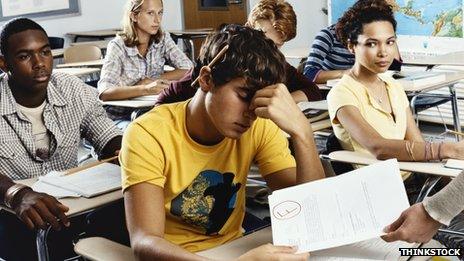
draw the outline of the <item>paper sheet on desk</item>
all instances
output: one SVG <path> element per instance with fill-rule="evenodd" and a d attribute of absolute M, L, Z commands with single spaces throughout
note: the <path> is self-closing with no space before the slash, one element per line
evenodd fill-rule
<path fill-rule="evenodd" d="M 35 191 L 45 193 L 59 199 L 59 198 L 74 197 L 79 197 L 81 196 L 77 193 L 48 184 L 39 180 L 33 184 L 31 188 Z"/>
<path fill-rule="evenodd" d="M 48 194 L 57 193 L 64 193 L 64 190 L 89 198 L 95 196 L 121 188 L 121 180 L 120 167 L 117 165 L 109 163 L 102 163 L 100 164 L 69 175 L 63 175 L 63 173 L 54 171 L 49 173 L 46 175 L 39 178 L 40 182 L 47 184 L 52 187 L 44 186 L 40 187 L 51 190 L 42 191 Z M 40 186 L 39 182 L 38 186 Z"/>
<path fill-rule="evenodd" d="M 455 169 L 459 169 L 464 170 L 464 160 L 458 160 L 452 159 L 448 159 L 445 165 L 445 167 Z"/>
<path fill-rule="evenodd" d="M 335 247 L 354 243 L 380 236 L 384 227 L 394 221 L 409 205 L 403 183 L 400 175 L 398 162 L 394 159 L 381 162 L 338 176 L 308 183 L 276 191 L 269 197 L 272 227 L 273 241 L 275 245 L 293 245 L 298 246 L 299 252 L 313 251 Z"/>

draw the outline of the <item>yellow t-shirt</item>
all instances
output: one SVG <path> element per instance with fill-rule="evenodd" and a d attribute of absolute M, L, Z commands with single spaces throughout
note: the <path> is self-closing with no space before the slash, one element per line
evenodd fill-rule
<path fill-rule="evenodd" d="M 124 135 L 120 157 L 123 190 L 138 183 L 147 182 L 164 188 L 166 220 L 165 227 L 165 239 L 190 251 L 195 252 L 214 247 L 242 236 L 243 231 L 241 227 L 245 211 L 245 187 L 247 175 L 252 162 L 256 161 L 263 176 L 285 169 L 295 167 L 296 163 L 288 148 L 288 143 L 283 133 L 272 121 L 258 118 L 246 132 L 237 140 L 226 138 L 214 146 L 204 146 L 191 139 L 187 132 L 185 122 L 187 101 L 157 107 L 130 124 Z"/>
<path fill-rule="evenodd" d="M 371 153 L 360 144 L 346 131 L 337 118 L 337 112 L 341 107 L 349 105 L 354 106 L 358 109 L 361 115 L 380 135 L 386 139 L 391 139 L 404 140 L 407 128 L 407 110 L 409 107 L 409 102 L 402 86 L 391 77 L 384 75 L 378 75 L 386 84 L 386 89 L 391 105 L 394 117 L 389 113 L 383 110 L 375 98 L 370 95 L 365 86 L 348 75 L 344 75 L 340 81 L 335 87 L 331 89 L 327 97 L 329 113 L 334 132 L 344 149 L 366 153 Z M 402 173 L 405 179 L 408 173 Z"/>

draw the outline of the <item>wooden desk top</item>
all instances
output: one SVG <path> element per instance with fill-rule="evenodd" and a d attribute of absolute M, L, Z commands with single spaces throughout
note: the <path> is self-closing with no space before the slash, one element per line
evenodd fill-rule
<path fill-rule="evenodd" d="M 108 40 L 103 40 L 99 41 L 94 41 L 76 42 L 70 43 L 71 46 L 82 45 L 92 45 L 96 46 L 101 49 L 106 49 L 109 42 Z"/>
<path fill-rule="evenodd" d="M 111 203 L 123 198 L 122 190 L 115 190 L 117 191 L 110 192 L 105 194 L 90 198 L 78 197 L 80 198 L 68 198 L 58 199 L 61 203 L 69 207 L 69 211 L 67 212 L 67 216 L 74 216 L 85 212 Z M 30 186 L 37 181 L 37 178 L 30 178 L 32 179 L 21 180 L 16 182 Z M 10 212 L 12 210 L 5 209 Z"/>
<path fill-rule="evenodd" d="M 91 37 L 107 37 L 114 36 L 118 33 L 121 32 L 121 29 L 105 29 L 101 30 L 88 31 L 74 32 L 69 32 L 66 34 L 72 36 Z"/>
<path fill-rule="evenodd" d="M 401 170 L 406 171 L 422 173 L 442 176 L 446 176 L 455 177 L 460 174 L 461 170 L 446 168 L 444 167 L 444 163 L 440 162 L 399 162 L 399 166 Z M 332 160 L 355 164 L 368 165 L 379 162 L 374 156 L 370 154 L 366 154 L 358 152 L 342 150 L 343 151 L 336 151 L 329 154 L 328 157 Z"/>
<path fill-rule="evenodd" d="M 69 63 L 59 64 L 55 67 L 59 68 L 63 68 L 78 67 L 102 67 L 104 63 L 104 59 L 97 59 L 99 60 L 94 60 L 90 61 L 82 62 Z"/>
<path fill-rule="evenodd" d="M 76 76 L 90 75 L 91 74 L 100 72 L 100 69 L 98 68 L 81 68 L 77 67 L 75 68 L 57 68 L 52 71 L 56 72 L 60 72 L 65 73 Z"/>

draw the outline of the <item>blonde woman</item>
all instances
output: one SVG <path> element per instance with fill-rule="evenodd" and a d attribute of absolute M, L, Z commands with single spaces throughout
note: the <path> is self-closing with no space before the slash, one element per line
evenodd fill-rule
<path fill-rule="evenodd" d="M 108 44 L 106 56 L 98 86 L 101 99 L 105 101 L 127 99 L 140 96 L 157 94 L 168 85 L 170 80 L 178 80 L 192 67 L 192 63 L 173 41 L 168 33 L 161 30 L 161 25 L 163 14 L 163 0 L 128 0 L 123 19 L 123 32 Z M 116 120 L 129 120 L 130 110 L 118 107 L 109 107 L 108 111 L 111 117 Z M 177 69 L 170 72 L 164 72 L 163 67 L 166 63 Z"/>

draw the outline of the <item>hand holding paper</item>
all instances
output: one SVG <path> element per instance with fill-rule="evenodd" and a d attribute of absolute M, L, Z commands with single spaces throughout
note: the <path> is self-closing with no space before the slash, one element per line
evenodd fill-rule
<path fill-rule="evenodd" d="M 335 177 L 316 181 L 276 191 L 269 197 L 274 245 L 298 246 L 298 252 L 312 251 L 346 245 L 381 236 L 384 227 L 394 221 L 409 205 L 403 183 L 400 175 L 398 162 L 394 160 L 387 160 Z"/>

